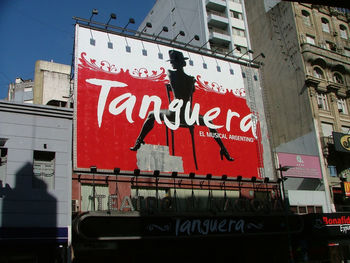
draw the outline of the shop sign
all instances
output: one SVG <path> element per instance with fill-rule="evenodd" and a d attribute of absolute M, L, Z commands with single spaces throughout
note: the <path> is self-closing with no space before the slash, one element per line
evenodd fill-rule
<path fill-rule="evenodd" d="M 333 137 L 335 149 L 337 151 L 349 153 L 350 151 L 350 136 L 349 134 L 345 134 L 337 132 L 333 132 Z"/>
<path fill-rule="evenodd" d="M 330 236 L 330 237 L 335 236 L 346 236 L 350 235 L 350 214 L 331 213 L 333 214 L 325 214 L 309 215 L 314 218 L 312 220 L 313 228 L 313 232 L 317 233 L 318 234 Z"/>

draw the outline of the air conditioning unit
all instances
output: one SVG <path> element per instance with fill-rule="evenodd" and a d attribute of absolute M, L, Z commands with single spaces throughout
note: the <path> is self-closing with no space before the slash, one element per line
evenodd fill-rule
<path fill-rule="evenodd" d="M 72 212 L 79 212 L 79 201 L 74 199 L 72 201 Z"/>

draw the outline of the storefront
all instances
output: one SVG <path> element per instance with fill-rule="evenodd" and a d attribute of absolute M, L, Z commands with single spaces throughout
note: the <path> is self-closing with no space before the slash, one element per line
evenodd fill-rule
<path fill-rule="evenodd" d="M 73 233 L 73 242 L 75 262 L 93 262 L 97 259 L 103 258 L 109 261 L 113 258 L 122 259 L 128 262 L 137 262 L 141 260 L 156 262 L 165 261 L 169 262 L 211 260 L 218 262 L 222 260 L 233 260 L 239 262 L 255 262 L 267 260 L 271 262 L 287 262 L 289 253 L 288 239 L 301 232 L 303 224 L 299 216 L 289 216 L 287 225 L 286 217 L 283 213 L 266 215 L 238 215 L 228 214 L 219 216 L 207 213 L 197 214 L 179 214 L 163 213 L 150 215 L 137 212 L 122 213 L 118 212 L 90 212 L 79 216 L 74 220 Z"/>
<path fill-rule="evenodd" d="M 324 262 L 324 260 L 328 260 L 328 262 L 341 262 L 345 260 L 350 260 L 350 213 L 325 213 L 323 214 L 312 214 L 304 215 L 303 218 L 305 226 L 302 234 L 298 239 L 294 240 L 294 246 L 296 258 L 301 262 Z"/>

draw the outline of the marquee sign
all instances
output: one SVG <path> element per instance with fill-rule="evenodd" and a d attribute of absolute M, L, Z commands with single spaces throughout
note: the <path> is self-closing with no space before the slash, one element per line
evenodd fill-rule
<path fill-rule="evenodd" d="M 112 34 L 76 25 L 75 62 L 75 122 L 74 163 L 75 169 L 87 169 L 92 166 L 102 169 L 111 170 L 117 167 L 124 171 L 132 171 L 137 168 L 143 171 L 152 171 L 189 173 L 221 175 L 250 177 L 254 176 L 259 177 L 259 169 L 263 164 L 260 125 L 258 117 L 253 114 L 248 105 L 245 88 L 240 65 L 214 58 L 129 37 Z"/>
<path fill-rule="evenodd" d="M 303 224 L 300 217 L 296 216 L 289 216 L 289 230 L 287 227 L 286 217 L 282 215 L 270 216 L 205 216 L 139 216 L 138 214 L 120 215 L 117 213 L 110 215 L 94 213 L 86 213 L 75 219 L 74 225 L 74 229 L 79 236 L 88 240 L 112 240 L 129 239 L 152 238 L 184 238 L 199 237 L 203 238 L 208 237 L 225 237 L 270 234 L 276 234 L 296 233 L 301 232 Z"/>

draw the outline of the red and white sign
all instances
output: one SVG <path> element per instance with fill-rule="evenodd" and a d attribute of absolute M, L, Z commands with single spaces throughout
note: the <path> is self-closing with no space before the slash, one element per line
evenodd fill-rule
<path fill-rule="evenodd" d="M 277 153 L 280 166 L 291 166 L 288 170 L 283 172 L 283 176 L 288 177 L 292 177 L 313 178 L 317 178 L 321 179 L 322 177 L 319 157 L 315 156 L 284 153 Z"/>
<path fill-rule="evenodd" d="M 112 170 L 115 166 L 125 171 L 132 171 L 137 168 L 144 171 L 151 170 L 159 170 L 164 173 L 174 171 L 185 173 L 207 174 L 250 177 L 254 176 L 259 177 L 259 170 L 262 166 L 262 150 L 259 119 L 254 117 L 248 105 L 240 65 L 206 56 L 181 50 L 174 51 L 171 47 L 94 30 L 77 25 L 76 29 L 75 64 L 75 169 L 85 169 L 95 165 L 98 169 Z M 190 131 L 193 127 L 193 142 Z M 173 131 L 173 144 L 170 130 Z"/>

